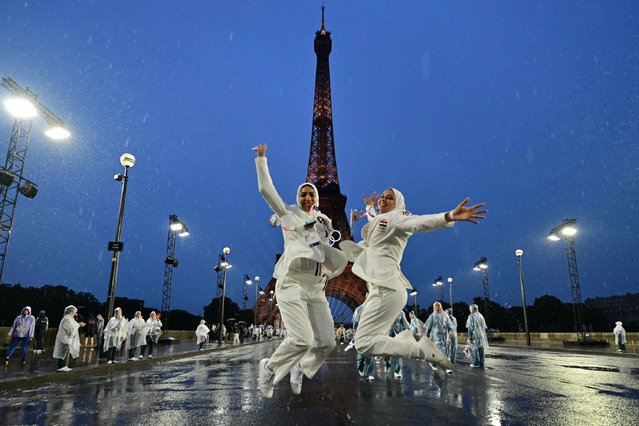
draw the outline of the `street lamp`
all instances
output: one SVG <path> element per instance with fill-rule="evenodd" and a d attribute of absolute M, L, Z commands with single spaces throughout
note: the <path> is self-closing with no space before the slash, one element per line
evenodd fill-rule
<path fill-rule="evenodd" d="M 121 240 L 123 220 L 129 169 L 134 166 L 136 160 L 132 154 L 126 153 L 120 157 L 120 164 L 124 167 L 124 174 L 115 174 L 114 180 L 121 182 L 122 186 L 115 240 L 108 243 L 108 250 L 113 252 L 110 277 L 107 300 L 108 311 L 107 314 L 110 319 L 113 314 L 116 283 L 120 253 L 123 249 L 123 243 Z"/>
<path fill-rule="evenodd" d="M 3 275 L 8 248 L 13 229 L 13 222 L 19 193 L 30 199 L 34 198 L 38 191 L 36 184 L 24 177 L 24 167 L 32 129 L 33 119 L 38 116 L 43 117 L 51 128 L 47 129 L 45 133 L 50 139 L 62 139 L 71 135 L 64 127 L 63 121 L 38 100 L 38 96 L 30 90 L 23 88 L 10 78 L 2 77 L 2 85 L 14 96 L 3 102 L 6 109 L 13 116 L 14 120 L 5 163 L 0 168 L 0 283 Z"/>
<path fill-rule="evenodd" d="M 531 345 L 531 341 L 528 324 L 527 315 L 527 309 L 526 304 L 524 284 L 523 275 L 523 267 L 522 263 L 523 249 L 516 249 L 515 252 L 519 266 L 520 284 L 522 298 L 523 308 L 524 322 L 526 337 L 526 342 L 528 347 L 532 346 Z"/>
<path fill-rule="evenodd" d="M 483 299 L 484 315 L 487 323 L 489 323 L 489 305 L 490 295 L 489 288 L 488 275 L 487 271 L 488 267 L 487 258 L 482 256 L 474 265 L 473 270 L 478 271 L 482 273 L 483 289 L 484 297 Z"/>
<path fill-rule="evenodd" d="M 417 314 L 417 294 L 418 294 L 416 290 L 414 290 L 408 295 L 413 296 L 414 296 L 414 310 L 416 316 Z"/>
<path fill-rule="evenodd" d="M 453 306 L 452 287 L 453 282 L 453 278 L 452 277 L 448 277 L 447 281 L 449 285 L 449 286 L 450 306 L 452 311 Z"/>
<path fill-rule="evenodd" d="M 182 237 L 189 235 L 187 225 L 178 219 L 177 215 L 174 214 L 169 216 L 169 228 L 167 240 L 167 251 L 164 263 L 165 263 L 164 279 L 162 305 L 162 316 L 165 335 L 168 339 L 168 330 L 171 294 L 173 269 L 179 267 L 179 262 L 175 257 L 176 235 Z"/>
<path fill-rule="evenodd" d="M 257 325 L 257 315 L 258 295 L 260 277 L 255 275 L 254 279 L 255 283 L 255 297 L 254 316 L 254 321 L 253 326 L 256 327 Z"/>
<path fill-rule="evenodd" d="M 577 223 L 577 219 L 564 219 L 560 225 L 551 229 L 548 236 L 551 241 L 556 241 L 560 240 L 560 235 L 564 237 L 565 245 L 565 249 L 567 257 L 569 271 L 570 285 L 572 293 L 573 301 L 574 328 L 577 334 L 578 340 L 585 341 L 586 337 L 583 325 L 584 321 L 583 316 L 579 281 L 577 263 L 573 237 L 577 233 L 577 229 L 573 226 Z"/>
<path fill-rule="evenodd" d="M 220 302 L 220 323 L 218 337 L 218 342 L 221 346 L 223 337 L 222 333 L 222 329 L 224 326 L 224 302 L 225 296 L 226 278 L 227 270 L 233 266 L 228 262 L 228 255 L 230 252 L 230 247 L 224 247 L 223 252 L 220 256 L 218 264 L 214 269 L 218 274 L 218 287 L 221 283 L 222 292 Z"/>
<path fill-rule="evenodd" d="M 440 292 L 440 296 L 439 300 L 442 301 L 444 297 L 443 280 L 442 276 L 440 275 L 433 281 L 432 285 L 435 287 L 439 287 Z"/>

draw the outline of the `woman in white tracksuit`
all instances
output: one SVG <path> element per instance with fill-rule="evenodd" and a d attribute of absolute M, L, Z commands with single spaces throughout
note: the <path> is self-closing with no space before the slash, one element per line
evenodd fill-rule
<path fill-rule="evenodd" d="M 355 334 L 355 343 L 357 351 L 367 356 L 379 355 L 411 358 L 426 358 L 429 362 L 441 364 L 448 368 L 453 368 L 449 360 L 435 348 L 430 339 L 421 339 L 416 343 L 409 329 L 392 338 L 386 334 L 401 309 L 405 306 L 408 297 L 406 290 L 413 288 L 401 271 L 400 264 L 408 238 L 415 232 L 424 232 L 453 226 L 455 221 L 468 221 L 476 224 L 486 210 L 478 210 L 485 204 L 481 203 L 467 208 L 468 197 L 450 212 L 428 215 L 413 215 L 405 209 L 404 197 L 397 189 L 388 188 L 377 201 L 381 213 L 369 219 L 361 232 L 363 240 L 358 247 L 352 242 L 344 241 L 340 243 L 340 248 L 348 253 L 350 261 L 354 261 L 352 272 L 368 282 L 369 296 L 366 300 L 358 328 Z"/>
<path fill-rule="evenodd" d="M 294 394 L 300 394 L 303 376 L 313 377 L 335 346 L 334 324 L 324 290 L 327 280 L 340 274 L 346 266 L 347 260 L 345 254 L 327 244 L 332 227 L 330 219 L 318 211 L 319 195 L 315 185 L 304 183 L 298 187 L 295 205 L 287 205 L 278 194 L 271 180 L 265 154 L 268 145 L 260 145 L 252 149 L 257 152 L 256 165 L 259 190 L 269 206 L 280 219 L 284 240 L 284 252 L 276 264 L 273 276 L 277 279 L 275 291 L 279 310 L 287 329 L 287 336 L 270 358 L 263 359 L 259 366 L 259 383 L 262 396 L 272 398 L 273 386 L 290 372 L 291 388 Z"/>

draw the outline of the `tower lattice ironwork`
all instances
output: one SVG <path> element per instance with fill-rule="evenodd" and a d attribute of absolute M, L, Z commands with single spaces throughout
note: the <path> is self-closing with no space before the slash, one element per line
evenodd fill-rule
<path fill-rule="evenodd" d="M 345 209 L 347 197 L 341 194 L 338 176 L 332 117 L 333 117 L 330 78 L 329 57 L 332 47 L 331 33 L 325 29 L 324 6 L 322 6 L 322 18 L 320 30 L 315 33 L 314 48 L 317 58 L 311 140 L 309 160 L 306 180 L 318 187 L 321 211 L 331 218 L 334 229 L 339 231 L 342 239 L 352 240 L 352 235 Z M 364 301 L 367 290 L 365 281 L 354 275 L 351 270 L 350 262 L 342 274 L 328 281 L 325 291 L 326 295 L 338 300 L 353 310 Z M 257 300 L 257 323 L 273 323 L 278 316 L 278 310 L 272 308 L 269 304 L 268 294 L 275 289 L 275 279 L 271 279 L 265 289 L 265 294 Z"/>

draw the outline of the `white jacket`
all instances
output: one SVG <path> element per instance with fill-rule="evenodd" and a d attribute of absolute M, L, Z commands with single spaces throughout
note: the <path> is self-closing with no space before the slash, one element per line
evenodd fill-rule
<path fill-rule="evenodd" d="M 284 240 L 284 252 L 277 262 L 273 276 L 277 279 L 283 278 L 289 270 L 291 262 L 298 258 L 306 258 L 322 264 L 322 274 L 329 279 L 340 274 L 346 266 L 347 260 L 344 253 L 328 245 L 329 235 L 332 230 L 330 219 L 318 211 L 306 212 L 297 205 L 286 205 L 275 188 L 269 173 L 266 157 L 256 157 L 255 161 L 258 179 L 258 186 L 261 194 L 271 209 L 280 218 Z M 313 220 L 317 221 L 314 226 L 321 240 L 321 244 L 310 247 L 305 239 L 302 231 L 305 223 Z M 318 217 L 323 220 L 324 224 L 318 222 Z M 315 186 L 311 184 L 305 183 L 299 186 L 308 185 Z"/>
<path fill-rule="evenodd" d="M 382 286 L 396 289 L 399 281 L 405 288 L 412 289 L 411 285 L 401 271 L 400 264 L 409 237 L 416 232 L 425 232 L 454 226 L 454 222 L 446 222 L 444 213 L 425 215 L 413 215 L 406 210 L 403 195 L 398 190 L 391 188 L 395 192 L 396 206 L 392 211 L 375 216 L 362 228 L 361 235 L 363 239 L 358 246 L 349 241 L 340 242 L 340 248 L 347 253 L 349 260 L 354 262 L 352 270 L 354 274 L 368 282 Z"/>

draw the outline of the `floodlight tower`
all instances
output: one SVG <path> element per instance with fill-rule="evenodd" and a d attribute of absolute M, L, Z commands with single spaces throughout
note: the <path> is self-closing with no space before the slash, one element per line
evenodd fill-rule
<path fill-rule="evenodd" d="M 489 305 L 490 297 L 488 275 L 487 271 L 488 267 L 487 258 L 482 256 L 474 265 L 473 270 L 478 271 L 482 273 L 483 287 L 484 298 L 483 299 L 484 309 L 484 313 L 483 313 L 487 323 L 489 318 Z"/>
<path fill-rule="evenodd" d="M 162 304 L 162 316 L 165 333 L 168 337 L 168 330 L 170 306 L 171 292 L 173 269 L 179 267 L 179 262 L 175 257 L 175 253 L 176 235 L 182 237 L 188 236 L 189 232 L 187 227 L 183 222 L 178 219 L 177 215 L 174 214 L 169 216 L 169 228 L 167 240 L 167 252 L 165 260 L 164 282 Z"/>
<path fill-rule="evenodd" d="M 2 77 L 2 85 L 14 96 L 4 101 L 4 105 L 14 118 L 13 126 L 4 167 L 0 167 L 0 284 L 2 279 L 8 247 L 12 231 L 14 217 L 19 193 L 30 199 L 34 198 L 38 191 L 37 186 L 31 181 L 23 177 L 24 166 L 34 118 L 39 114 L 46 120 L 49 126 L 45 132 L 48 137 L 55 140 L 61 140 L 69 137 L 70 133 L 65 129 L 63 121 L 39 101 L 36 94 L 28 89 L 23 88 L 10 78 Z"/>
<path fill-rule="evenodd" d="M 577 229 L 573 225 L 577 224 L 577 219 L 563 219 L 562 224 L 551 229 L 548 236 L 551 241 L 556 241 L 560 240 L 560 235 L 564 237 L 565 245 L 565 249 L 567 257 L 569 272 L 570 285 L 572 293 L 573 304 L 574 328 L 579 341 L 586 341 L 586 334 L 584 328 L 584 323 L 582 307 L 576 256 L 573 237 L 577 233 Z"/>

